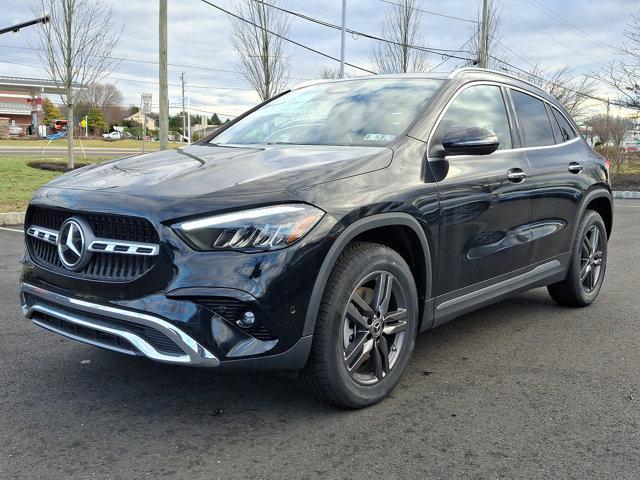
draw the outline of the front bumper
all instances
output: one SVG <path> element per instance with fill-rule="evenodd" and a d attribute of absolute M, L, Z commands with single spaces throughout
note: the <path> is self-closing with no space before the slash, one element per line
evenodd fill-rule
<path fill-rule="evenodd" d="M 165 320 L 151 315 L 93 303 L 61 295 L 27 283 L 22 283 L 22 313 L 37 325 L 64 336 L 86 343 L 125 354 L 143 356 L 156 361 L 167 363 L 208 367 L 218 367 L 221 361 L 208 350 L 180 329 Z"/>

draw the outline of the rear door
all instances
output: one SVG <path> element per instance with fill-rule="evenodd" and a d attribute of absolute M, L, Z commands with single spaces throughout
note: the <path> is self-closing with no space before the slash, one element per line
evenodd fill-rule
<path fill-rule="evenodd" d="M 530 255 L 528 241 L 531 183 L 530 179 L 531 171 L 522 151 L 515 149 L 518 145 L 513 126 L 505 104 L 506 93 L 501 86 L 490 84 L 473 84 L 460 90 L 445 111 L 431 138 L 429 145 L 429 166 L 438 186 L 441 209 L 437 287 L 436 316 L 441 318 L 470 309 L 472 303 L 480 302 L 500 292 L 500 282 L 515 277 L 528 264 Z M 494 132 L 500 140 L 499 150 L 489 155 L 474 155 L 438 157 L 434 152 L 441 151 L 442 137 L 450 126 L 469 126 L 486 128 Z M 503 287 L 511 289 L 519 287 L 511 281 Z M 476 294 L 486 287 L 485 293 L 478 298 Z"/>
<path fill-rule="evenodd" d="M 532 240 L 531 263 L 536 264 L 558 258 L 561 262 L 571 249 L 573 229 L 584 192 L 590 182 L 581 170 L 589 168 L 581 157 L 581 141 L 575 129 L 560 111 L 540 98 L 528 93 L 512 89 L 510 92 L 523 140 L 524 151 L 533 171 L 532 182 L 533 193 L 532 200 L 532 223 L 531 230 Z"/>

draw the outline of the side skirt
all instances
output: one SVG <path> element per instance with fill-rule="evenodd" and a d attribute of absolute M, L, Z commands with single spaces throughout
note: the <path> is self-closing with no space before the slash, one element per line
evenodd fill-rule
<path fill-rule="evenodd" d="M 461 315 L 496 302 L 513 295 L 524 291 L 562 281 L 566 276 L 572 252 L 567 252 L 553 258 L 473 285 L 436 297 L 433 327 L 441 325 Z"/>

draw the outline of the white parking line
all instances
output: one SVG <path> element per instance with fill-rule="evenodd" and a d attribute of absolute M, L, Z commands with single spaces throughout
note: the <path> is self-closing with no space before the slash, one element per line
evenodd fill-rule
<path fill-rule="evenodd" d="M 20 233 L 24 233 L 24 231 L 22 230 L 15 229 L 3 227 L 0 227 L 0 230 L 6 231 L 10 231 Z"/>

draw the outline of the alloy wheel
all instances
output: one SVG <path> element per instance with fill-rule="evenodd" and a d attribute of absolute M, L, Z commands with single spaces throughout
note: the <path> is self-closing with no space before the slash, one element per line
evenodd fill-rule
<path fill-rule="evenodd" d="M 343 315 L 343 357 L 346 370 L 352 379 L 361 385 L 373 385 L 385 378 L 393 368 L 405 343 L 407 324 L 407 311 L 406 296 L 401 284 L 389 271 L 376 271 L 363 278 L 352 293 Z"/>
<path fill-rule="evenodd" d="M 599 227 L 593 224 L 585 233 L 583 238 L 581 255 L 580 278 L 584 290 L 588 293 L 593 292 L 596 288 L 600 279 L 602 270 L 603 256 L 601 234 Z"/>

